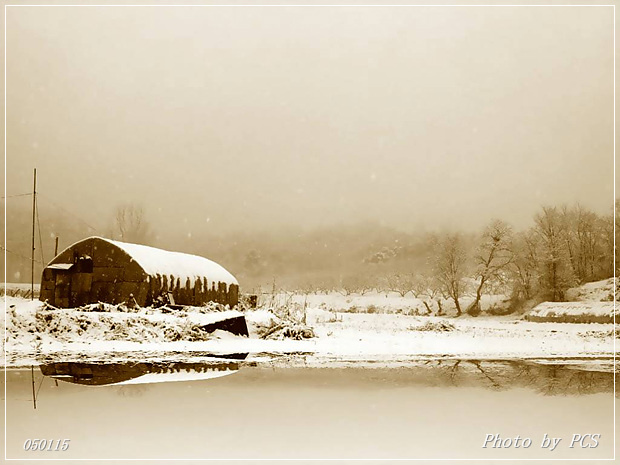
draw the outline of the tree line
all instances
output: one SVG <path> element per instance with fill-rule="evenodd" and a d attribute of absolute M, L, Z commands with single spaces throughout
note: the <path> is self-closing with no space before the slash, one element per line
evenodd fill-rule
<path fill-rule="evenodd" d="M 457 232 L 429 235 L 427 239 L 428 250 L 426 267 L 384 275 L 376 274 L 374 282 L 375 288 L 396 292 L 403 296 L 409 294 L 422 299 L 430 312 L 433 303 L 438 314 L 443 313 L 442 303 L 452 302 L 458 316 L 465 312 L 475 316 L 481 312 L 480 302 L 484 294 L 502 294 L 508 296 L 513 309 L 532 299 L 555 301 L 565 301 L 567 288 L 614 276 L 614 215 L 601 216 L 578 204 L 571 207 L 543 207 L 534 217 L 534 224 L 526 230 L 516 231 L 503 220 L 493 220 L 478 234 L 469 235 Z M 343 283 L 343 288 L 352 290 L 372 286 L 372 280 L 365 281 L 359 278 Z M 374 262 L 392 259 L 400 254 L 398 250 L 387 249 L 373 255 Z M 468 297 L 468 307 L 462 308 L 463 297 Z"/>

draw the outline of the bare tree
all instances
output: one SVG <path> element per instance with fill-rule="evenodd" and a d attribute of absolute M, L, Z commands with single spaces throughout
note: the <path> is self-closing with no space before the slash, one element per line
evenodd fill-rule
<path fill-rule="evenodd" d="M 324 276 L 318 281 L 317 285 L 317 289 L 324 294 L 328 294 L 334 291 L 338 288 L 338 284 L 337 280 L 334 276 L 328 275 L 329 276 Z"/>
<path fill-rule="evenodd" d="M 359 274 L 346 275 L 341 279 L 340 288 L 340 293 L 346 296 L 353 294 L 365 295 L 375 289 L 376 285 L 376 280 L 371 276 Z"/>
<path fill-rule="evenodd" d="M 412 275 L 404 273 L 397 273 L 387 276 L 387 290 L 398 293 L 402 297 L 413 291 L 414 287 L 414 279 Z"/>
<path fill-rule="evenodd" d="M 575 282 L 571 261 L 571 253 L 566 246 L 566 224 L 562 215 L 556 207 L 543 207 L 542 212 L 535 216 L 536 231 L 540 239 L 541 247 L 541 255 L 542 281 L 549 298 L 553 301 L 560 301 L 564 300 L 565 291 Z"/>
<path fill-rule="evenodd" d="M 613 275 L 613 269 L 610 265 L 613 261 L 613 239 L 613 220 L 611 216 L 602 217 L 577 203 L 574 207 L 570 208 L 563 206 L 559 214 L 561 222 L 562 239 L 564 244 L 564 254 L 568 257 L 575 283 L 581 284 Z"/>
<path fill-rule="evenodd" d="M 427 300 L 434 301 L 437 305 L 438 309 L 436 314 L 440 317 L 443 313 L 442 299 L 445 298 L 441 283 L 433 276 L 420 276 L 419 287 L 419 295 L 422 299 L 422 302 L 430 313 L 433 313 L 431 306 Z"/>
<path fill-rule="evenodd" d="M 429 287 L 433 287 L 432 278 L 428 276 L 420 274 L 411 275 L 411 291 L 412 295 L 416 298 L 422 298 L 429 294 Z"/>
<path fill-rule="evenodd" d="M 615 212 L 599 219 L 599 226 L 601 233 L 601 248 L 597 256 L 597 260 L 598 268 L 602 277 L 620 276 L 620 255 L 619 257 L 620 248 L 614 246 L 614 238 L 617 245 L 620 244 L 620 198 L 615 201 Z"/>
<path fill-rule="evenodd" d="M 434 248 L 435 260 L 435 265 L 434 270 L 436 279 L 440 286 L 443 293 L 453 300 L 458 316 L 462 315 L 462 311 L 459 300 L 465 290 L 465 282 L 464 282 L 466 262 L 466 255 L 462 237 L 458 234 L 450 234 L 437 241 Z"/>
<path fill-rule="evenodd" d="M 504 274 L 508 266 L 513 261 L 513 254 L 511 249 L 512 237 L 512 231 L 510 226 L 504 222 L 499 220 L 493 220 L 485 229 L 482 235 L 480 244 L 474 257 L 476 269 L 475 270 L 475 277 L 477 281 L 474 300 L 467 308 L 468 313 L 474 316 L 480 314 L 480 301 L 486 286 L 493 282 L 498 282 L 503 280 Z"/>
<path fill-rule="evenodd" d="M 120 237 L 121 241 L 140 243 L 148 242 L 149 236 L 149 228 L 145 216 L 143 208 L 134 204 L 125 204 L 117 207 L 115 214 L 115 221 L 116 231 Z"/>
<path fill-rule="evenodd" d="M 510 271 L 513 277 L 513 296 L 519 299 L 530 299 L 535 295 L 540 278 L 539 270 L 540 266 L 539 259 L 540 247 L 538 237 L 534 229 L 517 234 L 513 241 L 513 260 L 510 265 Z"/>
<path fill-rule="evenodd" d="M 602 238 L 601 232 L 597 226 L 599 226 L 598 217 L 595 213 L 586 209 L 582 205 L 577 205 L 573 211 L 575 225 L 576 257 L 576 265 L 575 270 L 580 282 L 587 282 L 595 279 L 596 275 L 595 265 L 597 252 Z"/>

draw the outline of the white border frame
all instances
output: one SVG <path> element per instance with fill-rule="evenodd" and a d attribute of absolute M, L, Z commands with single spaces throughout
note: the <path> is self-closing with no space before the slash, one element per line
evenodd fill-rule
<path fill-rule="evenodd" d="M 7 84 L 6 78 L 7 48 L 6 34 L 7 7 L 150 7 L 154 8 L 173 7 L 222 7 L 229 8 L 252 7 L 256 8 L 329 7 L 351 8 L 360 7 L 375 8 L 398 7 L 402 8 L 409 7 L 544 7 L 611 7 L 613 11 L 613 157 L 613 181 L 614 253 L 613 257 L 614 269 L 614 334 L 616 327 L 616 253 L 616 211 L 615 207 L 616 195 L 616 93 L 616 24 L 615 3 L 607 4 L 387 4 L 383 5 L 343 4 L 237 4 L 230 5 L 222 4 L 91 4 L 84 5 L 76 4 L 4 4 L 4 156 L 4 195 L 6 200 L 7 160 Z M 254 462 L 271 461 L 275 462 L 288 461 L 349 461 L 353 462 L 382 461 L 450 461 L 454 462 L 465 461 L 496 461 L 525 462 L 530 461 L 595 462 L 616 461 L 616 336 L 613 340 L 614 391 L 613 402 L 613 458 L 600 459 L 532 458 L 517 459 L 513 458 L 410 458 L 272 458 L 152 458 L 110 458 L 106 459 L 86 458 L 7 458 L 7 393 L 6 344 L 3 356 L 4 380 L 4 450 L 4 461 L 124 461 L 128 462 L 141 461 L 250 461 Z M 6 281 L 6 238 L 6 207 L 3 215 L 5 227 L 4 234 L 4 273 Z M 4 340 L 7 341 L 7 307 L 5 298 L 4 309 Z M 4 291 L 6 296 L 6 282 Z"/>

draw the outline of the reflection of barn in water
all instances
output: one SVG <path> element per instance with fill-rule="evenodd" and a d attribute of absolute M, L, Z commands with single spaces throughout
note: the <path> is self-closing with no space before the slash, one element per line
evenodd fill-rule
<path fill-rule="evenodd" d="M 136 362 L 116 363 L 82 363 L 72 362 L 52 363 L 41 365 L 40 368 L 43 375 L 76 384 L 96 386 L 119 384 L 133 384 L 178 381 L 192 381 L 215 378 L 236 372 L 239 368 L 239 362 L 245 358 L 248 354 L 233 354 L 220 361 L 193 363 L 178 362 L 172 363 L 140 363 Z"/>
<path fill-rule="evenodd" d="M 98 237 L 90 237 L 70 246 L 53 259 L 43 271 L 40 294 L 40 299 L 58 307 L 66 308 L 99 302 L 115 303 L 128 302 L 133 298 L 139 306 L 150 306 L 158 297 L 172 295 L 175 303 L 183 305 L 199 305 L 212 301 L 233 306 L 238 303 L 238 284 L 235 278 L 220 265 L 203 257 L 158 249 L 141 245 L 120 242 Z"/>

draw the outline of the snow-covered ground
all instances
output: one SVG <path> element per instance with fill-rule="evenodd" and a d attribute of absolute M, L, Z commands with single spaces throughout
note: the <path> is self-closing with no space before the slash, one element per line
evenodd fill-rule
<path fill-rule="evenodd" d="M 315 338 L 301 340 L 274 340 L 258 338 L 259 329 L 276 324 L 280 319 L 271 311 L 265 308 L 245 311 L 250 333 L 249 338 L 235 336 L 220 330 L 205 335 L 195 327 L 229 315 L 225 312 L 205 313 L 188 311 L 163 314 L 153 309 L 110 311 L 45 310 L 40 302 L 6 296 L 0 304 L 7 305 L 7 337 L 2 341 L 8 366 L 24 365 L 38 361 L 155 359 L 173 356 L 184 360 L 200 354 L 250 353 L 249 361 L 272 360 L 275 355 L 284 357 L 302 353 L 319 364 L 348 361 L 372 362 L 379 366 L 426 357 L 445 357 L 487 359 L 526 358 L 573 358 L 612 357 L 614 349 L 614 332 L 611 324 L 580 324 L 540 323 L 525 321 L 516 316 L 490 316 L 450 318 L 431 316 L 417 316 L 400 313 L 359 313 L 335 311 L 315 307 L 306 300 L 306 324 L 314 329 Z"/>
<path fill-rule="evenodd" d="M 604 280 L 587 283 L 575 288 L 568 289 L 566 293 L 566 299 L 570 301 L 594 301 L 598 302 L 607 301 L 613 301 L 614 297 L 614 278 L 610 278 Z"/>
<path fill-rule="evenodd" d="M 306 305 L 311 308 L 319 308 L 327 310 L 344 312 L 379 313 L 396 313 L 413 314 L 418 313 L 423 314 L 427 312 L 421 300 L 408 295 L 403 297 L 395 293 L 378 293 L 374 292 L 363 295 L 344 295 L 333 292 L 328 294 L 320 294 L 294 295 L 291 301 L 297 304 Z"/>
<path fill-rule="evenodd" d="M 531 321 L 557 321 L 563 323 L 613 323 L 614 319 L 614 313 L 617 313 L 615 307 L 614 302 L 594 302 L 582 301 L 580 302 L 544 302 L 538 305 L 527 314 L 526 318 Z"/>

